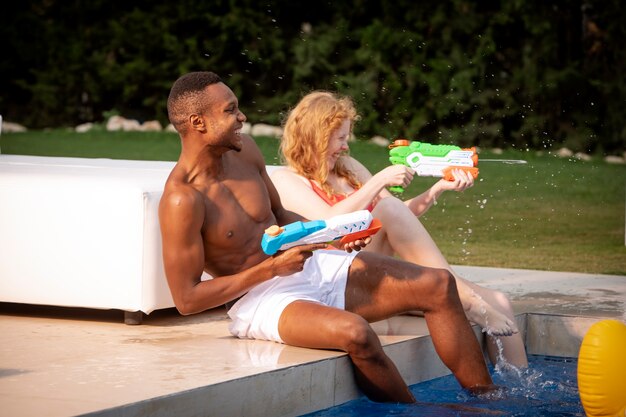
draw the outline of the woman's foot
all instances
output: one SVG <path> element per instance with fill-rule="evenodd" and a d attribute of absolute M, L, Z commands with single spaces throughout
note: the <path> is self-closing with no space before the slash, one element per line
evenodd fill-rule
<path fill-rule="evenodd" d="M 470 290 L 469 296 L 463 297 L 462 302 L 466 315 L 470 321 L 474 322 L 482 327 L 482 331 L 488 335 L 495 336 L 509 336 L 519 332 L 515 322 L 495 309 L 474 292 Z"/>

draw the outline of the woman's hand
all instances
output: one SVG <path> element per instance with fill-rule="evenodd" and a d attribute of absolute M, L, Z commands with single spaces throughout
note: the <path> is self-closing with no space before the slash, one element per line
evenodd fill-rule
<path fill-rule="evenodd" d="M 343 247 L 344 250 L 349 253 L 353 251 L 359 251 L 364 248 L 370 243 L 372 239 L 371 236 L 367 236 L 367 237 L 346 243 Z"/>
<path fill-rule="evenodd" d="M 383 185 L 383 187 L 398 186 L 407 187 L 414 177 L 415 171 L 412 169 L 404 165 L 392 165 L 385 168 L 372 177 L 373 180 L 380 181 Z"/>
<path fill-rule="evenodd" d="M 455 180 L 451 181 L 442 179 L 436 184 L 441 191 L 454 191 L 461 192 L 474 185 L 474 179 L 472 175 L 468 172 L 460 169 L 456 169 L 451 171 Z"/>

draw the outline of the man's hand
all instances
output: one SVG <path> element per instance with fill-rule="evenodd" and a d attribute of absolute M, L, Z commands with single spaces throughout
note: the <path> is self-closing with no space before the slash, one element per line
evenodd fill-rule
<path fill-rule="evenodd" d="M 323 249 L 329 246 L 325 243 L 316 243 L 314 244 L 307 244 L 293 247 L 284 251 L 280 251 L 273 255 L 271 259 L 273 260 L 273 274 L 276 276 L 287 276 L 297 272 L 302 271 L 305 261 L 312 256 L 314 250 Z"/>

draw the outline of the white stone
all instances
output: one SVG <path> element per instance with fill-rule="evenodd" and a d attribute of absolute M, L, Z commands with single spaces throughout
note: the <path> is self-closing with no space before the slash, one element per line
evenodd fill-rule
<path fill-rule="evenodd" d="M 144 131 L 162 131 L 163 129 L 161 123 L 157 120 L 150 120 L 152 121 L 147 121 L 142 124 L 141 126 L 141 130 Z"/>
<path fill-rule="evenodd" d="M 252 126 L 250 131 L 250 135 L 255 136 L 265 136 L 274 137 L 278 138 L 282 136 L 283 130 L 281 127 L 260 123 Z"/>
<path fill-rule="evenodd" d="M 78 125 L 75 127 L 75 131 L 78 133 L 84 133 L 89 131 L 93 128 L 94 124 L 89 122 L 87 123 L 85 123 Z"/>
<path fill-rule="evenodd" d="M 593 158 L 591 156 L 582 152 L 578 152 L 573 156 L 577 159 L 584 161 L 589 161 Z"/>
<path fill-rule="evenodd" d="M 573 152 L 570 149 L 566 148 L 560 148 L 556 153 L 557 156 L 564 158 L 572 157 L 573 156 Z"/>
<path fill-rule="evenodd" d="M 23 132 L 27 131 L 27 128 L 19 124 L 10 122 L 3 121 L 2 124 L 2 132 L 6 133 Z"/>
<path fill-rule="evenodd" d="M 122 129 L 124 118 L 118 115 L 115 115 L 110 117 L 107 121 L 106 126 L 106 130 L 109 131 L 117 131 L 122 130 Z"/>
<path fill-rule="evenodd" d="M 125 131 L 140 131 L 142 130 L 141 125 L 137 120 L 131 119 L 123 119 L 122 124 L 122 130 Z"/>
<path fill-rule="evenodd" d="M 625 159 L 622 157 L 613 155 L 609 155 L 604 158 L 605 163 L 606 162 L 612 164 L 623 164 L 625 163 Z"/>
<path fill-rule="evenodd" d="M 370 140 L 370 142 L 379 146 L 385 147 L 389 145 L 390 143 L 389 139 L 386 138 L 381 136 L 375 135 L 377 136 L 373 136 Z"/>

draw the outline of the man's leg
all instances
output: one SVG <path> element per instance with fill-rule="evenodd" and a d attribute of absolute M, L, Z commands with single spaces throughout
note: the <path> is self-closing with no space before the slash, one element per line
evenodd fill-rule
<path fill-rule="evenodd" d="M 396 198 L 386 198 L 378 203 L 372 214 L 381 220 L 384 226 L 380 232 L 373 236 L 372 244 L 368 245 L 364 250 L 391 255 L 397 254 L 401 259 L 423 266 L 448 269 L 454 274 L 451 267 L 426 229 L 417 218 L 404 203 Z M 491 304 L 486 298 L 482 298 L 475 296 L 480 293 L 474 289 L 481 287 L 475 286 L 473 291 L 461 277 L 455 275 L 458 292 L 467 317 L 472 321 L 480 325 L 488 334 L 498 336 L 508 336 L 518 332 L 514 318 L 509 316 L 503 311 L 498 309 L 498 305 Z M 518 335 L 515 339 L 519 348 L 523 351 L 523 343 Z M 508 345 L 515 346 L 515 342 Z"/>
<path fill-rule="evenodd" d="M 369 322 L 378 321 L 399 314 L 416 310 L 423 311 L 436 351 L 444 363 L 453 373 L 461 385 L 466 388 L 486 387 L 492 384 L 479 344 L 466 317 L 458 295 L 454 278 L 450 272 L 444 269 L 432 269 L 369 252 L 362 252 L 354 259 L 350 268 L 346 290 L 345 310 L 353 312 L 364 318 Z"/>
<path fill-rule="evenodd" d="M 348 353 L 354 365 L 355 375 L 357 383 L 363 392 L 373 401 L 390 402 L 415 402 L 414 398 L 396 367 L 383 350 L 378 337 L 368 323 L 361 317 L 353 313 L 309 301 L 295 301 L 288 305 L 281 315 L 278 327 L 280 336 L 286 344 L 303 347 L 327 349 L 338 349 Z"/>

